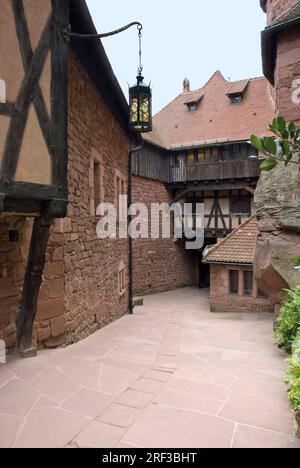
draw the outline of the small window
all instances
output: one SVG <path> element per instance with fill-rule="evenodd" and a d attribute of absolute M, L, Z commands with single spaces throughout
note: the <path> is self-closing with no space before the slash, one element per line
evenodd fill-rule
<path fill-rule="evenodd" d="M 99 161 L 95 160 L 94 161 L 94 196 L 95 206 L 96 210 L 101 201 L 101 188 L 100 173 L 101 175 L 100 169 L 100 165 Z"/>
<path fill-rule="evenodd" d="M 117 169 L 115 177 L 115 204 L 117 211 L 118 214 L 121 214 L 123 221 L 125 218 L 127 213 L 126 212 L 127 208 L 124 204 L 125 200 L 122 199 L 122 203 L 120 208 L 120 201 L 121 201 L 120 197 L 123 195 L 127 195 L 127 180 L 125 176 L 119 171 Z M 118 209 L 121 208 L 121 210 Z"/>
<path fill-rule="evenodd" d="M 233 105 L 237 105 L 241 103 L 242 101 L 242 95 L 238 94 L 239 95 L 231 95 L 229 96 L 230 102 Z"/>
<path fill-rule="evenodd" d="M 213 162 L 217 162 L 219 159 L 219 149 L 217 148 L 212 148 L 211 157 L 211 158 Z"/>
<path fill-rule="evenodd" d="M 224 161 L 228 161 L 230 160 L 231 150 L 231 146 L 229 145 L 225 145 L 227 146 L 222 147 L 221 151 L 222 153 L 222 160 Z"/>
<path fill-rule="evenodd" d="M 103 200 L 104 196 L 103 169 L 103 162 L 102 158 L 100 154 L 94 150 L 92 150 L 92 155 L 90 161 L 90 208 L 91 216 L 96 216 L 97 209 L 99 205 Z"/>
<path fill-rule="evenodd" d="M 229 290 L 230 294 L 238 294 L 239 292 L 239 270 L 230 270 L 229 273 Z"/>
<path fill-rule="evenodd" d="M 198 107 L 196 103 L 190 103 L 192 104 L 187 104 L 187 108 L 188 112 L 196 112 L 197 108 Z"/>
<path fill-rule="evenodd" d="M 250 271 L 245 271 L 244 274 L 244 295 L 249 297 L 253 296 L 253 273 Z"/>
<path fill-rule="evenodd" d="M 188 154 L 188 162 L 189 164 L 193 164 L 195 160 L 195 155 L 194 151 L 189 151 Z"/>
<path fill-rule="evenodd" d="M 126 290 L 126 265 L 123 263 L 125 262 L 121 262 L 119 266 L 118 273 L 118 292 L 119 296 L 123 296 L 125 294 Z"/>
<path fill-rule="evenodd" d="M 198 162 L 202 162 L 205 161 L 205 151 L 204 149 L 200 149 L 198 152 Z"/>
<path fill-rule="evenodd" d="M 209 162 L 211 159 L 212 149 L 210 148 L 206 148 L 205 151 L 205 158 L 206 162 Z"/>

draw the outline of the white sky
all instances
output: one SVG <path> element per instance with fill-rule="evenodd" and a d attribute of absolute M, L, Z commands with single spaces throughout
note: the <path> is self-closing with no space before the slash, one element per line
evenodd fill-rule
<path fill-rule="evenodd" d="M 95 24 L 99 32 L 105 32 L 115 29 L 135 20 L 139 21 L 144 25 L 143 38 L 143 53 L 144 75 L 147 82 L 152 81 L 154 114 L 181 93 L 183 79 L 188 76 L 193 90 L 202 86 L 218 68 L 227 80 L 230 76 L 232 81 L 262 75 L 261 61 L 260 32 L 265 26 L 266 18 L 259 5 L 259 0 L 153 0 L 149 1 L 125 0 L 112 0 L 105 2 L 98 0 L 87 0 Z M 134 83 L 138 64 L 138 43 L 137 30 L 133 28 L 116 36 L 104 39 L 103 43 L 115 73 L 127 98 L 128 88 L 127 82 Z"/>

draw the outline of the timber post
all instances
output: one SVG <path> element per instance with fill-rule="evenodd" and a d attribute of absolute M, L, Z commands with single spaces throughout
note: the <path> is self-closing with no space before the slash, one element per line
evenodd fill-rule
<path fill-rule="evenodd" d="M 33 341 L 33 328 L 37 310 L 38 298 L 43 276 L 46 252 L 50 230 L 53 220 L 52 218 L 42 216 L 34 219 L 30 246 L 24 282 L 19 316 L 17 322 L 17 349 L 20 353 L 22 357 L 31 357 L 36 355 L 37 351 L 36 345 Z"/>

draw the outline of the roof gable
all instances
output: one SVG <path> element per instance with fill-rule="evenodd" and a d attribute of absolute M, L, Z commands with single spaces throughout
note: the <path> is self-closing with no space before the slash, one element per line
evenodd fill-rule
<path fill-rule="evenodd" d="M 204 145 L 208 142 L 229 142 L 248 141 L 253 133 L 262 136 L 267 136 L 269 123 L 274 119 L 275 113 L 269 83 L 264 77 L 242 80 L 233 83 L 226 81 L 221 73 L 217 71 L 202 88 L 195 91 L 184 92 L 178 96 L 158 113 L 153 119 L 153 125 L 154 131 L 144 136 L 146 140 L 154 144 L 158 144 L 158 134 L 160 143 L 164 142 L 165 148 L 170 149 L 188 148 L 194 146 Z M 233 106 L 228 98 L 231 93 L 243 93 L 242 102 L 237 106 Z M 187 112 L 186 106 L 195 103 L 199 98 L 201 102 L 196 112 Z"/>
<path fill-rule="evenodd" d="M 204 253 L 204 259 L 205 263 L 240 264 L 253 264 L 256 241 L 259 233 L 259 229 L 256 214 L 236 229 L 228 236 L 218 244 L 211 248 L 206 249 Z"/>

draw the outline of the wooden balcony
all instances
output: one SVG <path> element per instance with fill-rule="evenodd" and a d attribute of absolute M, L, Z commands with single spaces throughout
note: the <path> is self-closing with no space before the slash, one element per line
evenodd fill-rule
<path fill-rule="evenodd" d="M 188 182 L 210 183 L 215 182 L 230 181 L 234 180 L 239 181 L 247 179 L 258 179 L 260 172 L 260 164 L 259 160 L 242 158 L 233 160 L 224 160 L 195 163 L 189 163 L 185 153 L 178 156 L 169 153 L 165 150 L 152 147 L 149 145 L 144 145 L 143 149 L 133 154 L 132 164 L 133 174 L 139 176 L 161 181 L 168 184 L 184 184 Z"/>
<path fill-rule="evenodd" d="M 237 161 L 221 162 L 205 164 L 189 165 L 186 168 L 186 180 L 189 181 L 218 180 L 238 179 L 259 177 L 260 173 L 260 164 L 258 160 L 241 160 Z"/>

